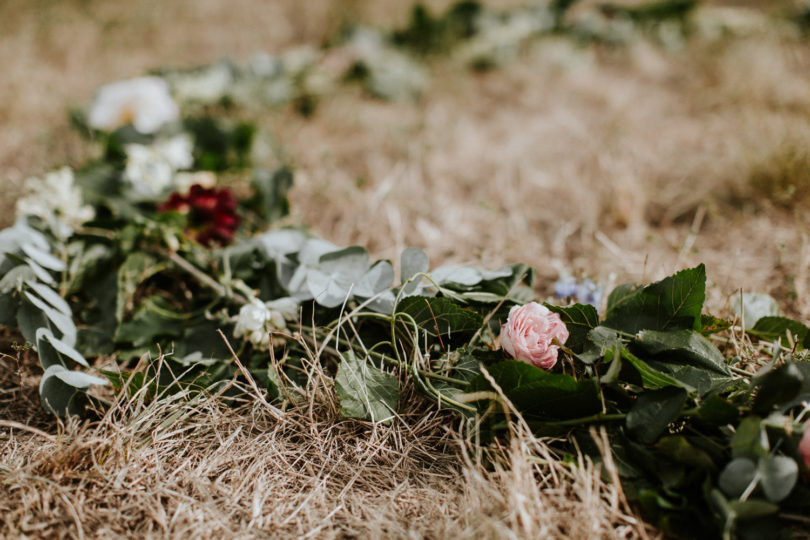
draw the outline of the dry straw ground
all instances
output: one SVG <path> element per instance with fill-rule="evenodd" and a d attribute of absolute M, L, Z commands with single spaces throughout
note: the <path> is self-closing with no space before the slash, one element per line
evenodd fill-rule
<path fill-rule="evenodd" d="M 710 310 L 727 314 L 729 300 L 739 289 L 773 293 L 788 313 L 807 321 L 810 254 L 805 207 L 810 195 L 810 48 L 752 12 L 737 12 L 744 35 L 715 41 L 699 37 L 672 55 L 644 41 L 620 50 L 578 47 L 563 39 L 545 39 L 522 53 L 520 60 L 496 72 L 472 75 L 450 60 L 434 61 L 432 85 L 420 103 L 382 103 L 346 89 L 324 101 L 313 118 L 303 119 L 291 111 L 270 111 L 259 119 L 268 141 L 293 159 L 297 170 L 293 218 L 338 244 L 363 244 L 377 256 L 393 258 L 405 245 L 423 246 L 435 262 L 472 262 L 490 267 L 521 260 L 538 268 L 544 295 L 561 265 L 605 283 L 658 278 L 680 267 L 707 262 Z M 553 463 L 544 445 L 519 431 L 493 471 L 485 472 L 469 455 L 450 416 L 413 396 L 404 403 L 401 421 L 389 428 L 339 420 L 334 396 L 326 378 L 314 377 L 308 406 L 279 415 L 254 396 L 236 405 L 171 395 L 149 406 L 122 400 L 97 423 L 59 425 L 39 409 L 36 368 L 29 357 L 0 357 L 0 537 L 428 537 L 605 538 L 650 535 L 627 510 L 620 492 L 602 481 L 588 462 L 575 469 Z M 86 149 L 69 129 L 65 108 L 87 102 L 98 85 L 160 66 L 192 66 L 225 57 L 243 60 L 258 49 L 274 52 L 293 45 L 318 42 L 348 19 L 392 26 L 404 21 L 409 3 L 386 0 L 132 2 L 124 4 L 110 0 L 6 0 L 0 3 L 0 174 L 0 225 L 11 223 L 13 202 L 25 177 L 65 163 L 76 165 L 86 157 Z M 779 2 L 737 2 L 774 7 Z"/>

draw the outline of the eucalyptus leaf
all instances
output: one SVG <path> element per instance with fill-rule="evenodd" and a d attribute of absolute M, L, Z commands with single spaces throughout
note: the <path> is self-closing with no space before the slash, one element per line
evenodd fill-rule
<path fill-rule="evenodd" d="M 404 294 L 411 294 L 417 291 L 422 281 L 417 278 L 410 283 L 406 285 L 407 281 L 421 273 L 426 273 L 429 268 L 429 260 L 427 255 L 422 249 L 411 247 L 402 251 L 400 263 L 400 280 L 404 286 Z"/>
<path fill-rule="evenodd" d="M 734 312 L 737 317 L 741 317 L 745 328 L 748 329 L 753 328 L 758 321 L 764 317 L 774 317 L 779 315 L 779 308 L 774 298 L 767 294 L 757 293 L 743 293 L 740 297 L 736 297 L 734 303 Z"/>
<path fill-rule="evenodd" d="M 44 327 L 37 330 L 36 335 L 37 351 L 40 356 L 41 364 L 46 368 L 54 364 L 66 365 L 61 357 L 66 357 L 85 367 L 89 367 L 88 363 L 82 355 L 74 348 L 63 341 L 56 338 L 50 330 Z M 57 360 L 55 363 L 52 358 L 52 352 L 43 350 L 48 344 L 57 355 Z M 46 361 L 46 356 L 49 356 Z"/>
<path fill-rule="evenodd" d="M 21 247 L 23 253 L 37 264 L 49 270 L 60 272 L 65 270 L 66 266 L 64 262 L 47 251 L 39 248 L 31 244 L 23 244 Z"/>
<path fill-rule="evenodd" d="M 790 493 L 797 482 L 799 470 L 796 461 L 789 457 L 778 455 L 769 455 L 760 458 L 758 465 L 758 470 L 761 481 L 761 485 L 767 499 L 771 502 L 779 502 L 787 498 Z"/>
<path fill-rule="evenodd" d="M 394 418 L 399 397 L 399 381 L 394 375 L 385 372 L 357 358 L 352 351 L 347 351 L 342 357 L 335 380 L 335 389 L 341 404 L 341 414 L 347 418 L 354 418 L 376 422 L 390 423 Z"/>
<path fill-rule="evenodd" d="M 64 315 L 68 317 L 72 317 L 71 309 L 68 303 L 55 291 L 49 287 L 33 281 L 27 281 L 26 284 L 31 289 L 51 306 Z"/>
<path fill-rule="evenodd" d="M 287 196 L 293 182 L 293 174 L 289 168 L 283 167 L 273 172 L 263 169 L 257 169 L 254 173 L 252 184 L 254 191 L 254 205 L 260 217 L 268 223 L 272 223 L 289 214 L 290 208 L 289 201 Z"/>
<path fill-rule="evenodd" d="M 8 294 L 13 291 L 20 290 L 23 284 L 23 283 L 30 282 L 36 279 L 36 275 L 31 267 L 27 264 L 23 264 L 14 267 L 7 272 L 0 280 L 0 294 Z"/>
<path fill-rule="evenodd" d="M 48 327 L 49 322 L 43 311 L 27 300 L 23 300 L 17 311 L 17 325 L 25 340 L 32 344 L 36 345 L 36 333 L 39 328 Z"/>
<path fill-rule="evenodd" d="M 43 405 L 46 409 L 59 416 L 78 415 L 84 412 L 86 401 L 84 390 L 92 386 L 107 384 L 107 380 L 86 373 L 68 370 L 63 365 L 52 365 L 45 370 L 40 383 L 40 393 Z"/>
<path fill-rule="evenodd" d="M 35 274 L 36 278 L 46 284 L 56 286 L 56 281 L 50 273 L 44 268 L 32 260 L 30 259 L 24 259 L 25 263 L 31 270 Z"/>
<path fill-rule="evenodd" d="M 393 267 L 389 261 L 382 260 L 375 263 L 360 279 L 355 285 L 353 292 L 356 296 L 367 298 L 377 295 L 390 288 L 395 278 L 395 273 Z"/>
<path fill-rule="evenodd" d="M 43 313 L 47 319 L 61 334 L 60 339 L 72 347 L 76 341 L 77 329 L 71 318 L 56 309 L 29 291 L 25 291 L 24 295 L 29 302 Z"/>
<path fill-rule="evenodd" d="M 732 498 L 737 499 L 749 488 L 750 484 L 754 481 L 757 474 L 757 464 L 752 460 L 746 457 L 738 457 L 729 462 L 724 468 L 718 479 L 718 485 L 725 495 Z"/>

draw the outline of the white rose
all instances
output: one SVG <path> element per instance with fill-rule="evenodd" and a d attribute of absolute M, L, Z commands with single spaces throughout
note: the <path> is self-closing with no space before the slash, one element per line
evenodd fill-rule
<path fill-rule="evenodd" d="M 168 86 L 162 78 L 152 76 L 120 81 L 103 86 L 98 91 L 88 114 L 88 126 L 97 129 L 111 131 L 129 123 L 138 131 L 145 134 L 155 133 L 165 124 L 179 119 L 179 109 L 170 94 Z"/>

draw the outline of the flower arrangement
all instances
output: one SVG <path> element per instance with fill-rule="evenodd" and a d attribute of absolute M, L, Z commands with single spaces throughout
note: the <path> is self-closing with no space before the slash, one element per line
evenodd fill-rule
<path fill-rule="evenodd" d="M 388 36 L 358 33 L 340 45 L 340 54 L 301 50 L 255 59 L 246 70 L 227 64 L 114 83 L 99 90 L 85 121 L 105 148 L 102 157 L 75 172 L 66 168 L 27 182 L 14 227 L 0 231 L 0 324 L 13 329 L 37 354 L 43 369 L 40 391 L 44 408 L 60 416 L 85 414 L 89 405 L 104 408 L 104 385 L 134 393 L 145 387 L 200 392 L 239 377 L 255 380 L 270 402 L 294 401 L 307 380 L 299 362 L 305 348 L 318 341 L 345 417 L 370 422 L 395 422 L 402 386 L 412 384 L 442 407 L 453 409 L 484 442 L 508 436 L 516 416 L 564 456 L 581 452 L 597 462 L 605 459 L 590 434 L 594 428 L 606 431 L 624 490 L 636 506 L 665 532 L 686 537 L 732 536 L 752 526 L 783 527 L 780 517 L 810 511 L 810 386 L 810 328 L 773 312 L 746 321 L 743 328 L 704 313 L 706 274 L 703 265 L 683 270 L 654 284 L 621 284 L 606 296 L 595 282 L 564 277 L 553 286 L 561 305 L 536 303 L 534 270 L 520 263 L 493 270 L 455 266 L 432 268 L 424 250 L 409 247 L 400 254 L 398 277 L 391 260 L 374 261 L 362 246 L 340 247 L 297 228 L 282 226 L 293 176 L 291 170 L 250 170 L 249 155 L 255 130 L 248 124 L 200 115 L 198 106 L 222 100 L 308 103 L 341 77 L 361 81 L 376 95 L 396 99 L 418 95 L 427 82 L 417 57 L 460 44 L 478 68 L 499 63 L 533 35 L 562 28 L 565 1 L 508 15 L 488 13 L 465 2 L 442 17 L 415 16 L 408 28 Z M 743 333 L 772 356 L 765 368 L 741 361 L 715 336 L 730 331 Z M 221 170 L 241 189 L 221 184 Z M 112 358 L 115 365 L 98 368 L 98 358 Z M 172 371 L 170 379 L 156 375 L 159 366 Z"/>

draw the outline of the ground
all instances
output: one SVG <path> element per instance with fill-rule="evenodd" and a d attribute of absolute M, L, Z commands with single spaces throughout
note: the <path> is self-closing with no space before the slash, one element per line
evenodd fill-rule
<path fill-rule="evenodd" d="M 752 7 L 744 35 L 715 40 L 699 36 L 674 53 L 644 40 L 619 49 L 576 45 L 566 38 L 545 38 L 500 70 L 473 74 L 448 58 L 431 62 L 432 83 L 420 102 L 387 103 L 348 88 L 323 100 L 310 119 L 288 109 L 259 115 L 263 137 L 275 150 L 262 159 L 273 165 L 279 152 L 292 158 L 296 173 L 290 222 L 307 224 L 318 234 L 340 245 L 363 244 L 377 257 L 394 258 L 406 246 L 424 247 L 434 263 L 470 263 L 493 267 L 520 260 L 539 270 L 538 295 L 545 296 L 562 268 L 606 284 L 657 279 L 680 268 L 707 263 L 709 311 L 729 315 L 729 302 L 741 291 L 772 293 L 787 314 L 807 322 L 810 251 L 804 205 L 810 198 L 810 48 L 789 32 L 777 31 L 760 6 L 779 11 L 775 2 L 724 2 Z M 0 536 L 168 536 L 253 537 L 271 532 L 316 537 L 616 537 L 649 535 L 627 509 L 621 495 L 584 462 L 577 472 L 562 466 L 543 468 L 525 457 L 544 452 L 542 444 L 520 435 L 503 454 L 503 466 L 486 472 L 469 459 L 451 417 L 414 397 L 399 428 L 382 428 L 339 421 L 330 387 L 312 387 L 312 407 L 280 418 L 257 398 L 233 408 L 214 401 L 123 405 L 92 425 L 58 425 L 38 407 L 36 367 L 22 353 L 1 358 L 0 450 Z M 359 19 L 390 27 L 407 19 L 408 3 L 391 1 L 235 2 L 200 0 L 191 5 L 150 0 L 123 5 L 109 0 L 10 0 L 0 4 L 0 125 L 0 225 L 9 225 L 23 179 L 66 163 L 77 166 L 87 155 L 86 145 L 71 131 L 66 109 L 88 103 L 98 85 L 164 66 L 195 66 L 226 57 L 241 61 L 260 49 L 273 53 L 295 45 L 319 43 L 345 21 Z"/>

